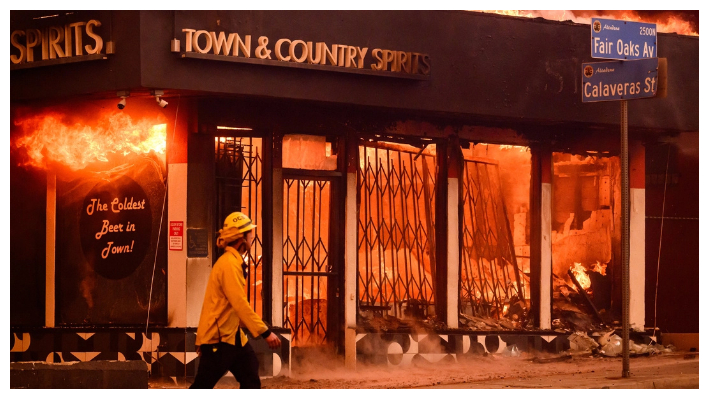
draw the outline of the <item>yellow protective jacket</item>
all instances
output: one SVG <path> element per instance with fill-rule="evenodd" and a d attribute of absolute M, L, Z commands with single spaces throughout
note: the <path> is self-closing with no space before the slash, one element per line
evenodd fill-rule
<path fill-rule="evenodd" d="M 217 260 L 210 274 L 206 290 L 196 337 L 195 345 L 210 344 L 224 342 L 235 345 L 236 335 L 240 325 L 247 328 L 255 338 L 256 337 L 270 331 L 263 321 L 252 309 L 247 299 L 245 288 L 246 282 L 243 273 L 243 258 L 233 247 L 226 247 L 226 252 Z M 240 331 L 240 338 L 242 346 L 246 344 L 247 340 L 245 333 Z"/>

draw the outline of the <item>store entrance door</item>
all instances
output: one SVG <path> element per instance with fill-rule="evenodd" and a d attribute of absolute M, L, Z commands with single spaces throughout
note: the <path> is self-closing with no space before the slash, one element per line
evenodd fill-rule
<path fill-rule="evenodd" d="M 301 350 L 308 348 L 330 348 L 337 350 L 339 338 L 340 312 L 340 268 L 339 254 L 341 250 L 336 246 L 344 240 L 336 240 L 342 225 L 336 219 L 338 199 L 338 178 L 331 176 L 325 176 L 321 173 L 310 171 L 305 176 L 303 171 L 293 170 L 288 172 L 284 169 L 283 202 L 283 269 L 284 327 L 290 328 L 293 332 L 292 346 Z"/>

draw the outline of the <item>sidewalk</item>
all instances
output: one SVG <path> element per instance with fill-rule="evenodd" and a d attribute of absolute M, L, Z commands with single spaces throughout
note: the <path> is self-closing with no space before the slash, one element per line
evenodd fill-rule
<path fill-rule="evenodd" d="M 421 362 L 405 368 L 359 366 L 356 371 L 346 369 L 338 359 L 320 359 L 312 364 L 294 368 L 291 377 L 262 378 L 263 389 L 505 389 L 572 389 L 605 388 L 612 389 L 699 388 L 699 353 L 676 352 L 659 355 L 630 358 L 630 378 L 622 378 L 622 357 L 613 358 L 584 355 L 550 357 L 545 359 L 492 356 L 474 358 L 446 364 Z M 150 383 L 150 389 L 173 388 L 187 388 L 189 383 L 185 381 L 179 383 Z M 224 376 L 215 388 L 220 389 L 233 389 L 239 386 L 233 378 Z"/>

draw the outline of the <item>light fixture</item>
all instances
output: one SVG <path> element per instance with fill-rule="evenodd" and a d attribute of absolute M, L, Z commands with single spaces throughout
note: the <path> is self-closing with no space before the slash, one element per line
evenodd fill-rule
<path fill-rule="evenodd" d="M 220 130 L 234 130 L 249 131 L 253 130 L 252 128 L 242 127 L 235 127 L 221 126 L 217 126 L 217 129 Z"/>
<path fill-rule="evenodd" d="M 160 107 L 165 108 L 168 104 L 168 102 L 160 98 L 164 95 L 164 94 L 163 90 L 154 90 L 150 92 L 155 97 L 156 101 Z"/>
<path fill-rule="evenodd" d="M 120 109 L 121 110 L 125 108 L 126 104 L 126 100 L 130 94 L 129 91 L 117 91 L 117 96 L 121 98 L 121 99 L 117 105 L 118 109 Z"/>

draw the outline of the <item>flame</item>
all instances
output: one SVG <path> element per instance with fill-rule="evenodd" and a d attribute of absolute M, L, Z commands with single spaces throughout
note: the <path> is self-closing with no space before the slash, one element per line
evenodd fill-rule
<path fill-rule="evenodd" d="M 28 160 L 23 164 L 44 168 L 50 163 L 55 162 L 63 164 L 74 170 L 82 169 L 94 162 L 107 162 L 109 154 L 146 154 L 153 152 L 164 155 L 166 151 L 166 124 L 159 124 L 153 120 L 145 119 L 135 122 L 125 113 L 115 113 L 103 118 L 94 126 L 89 126 L 78 123 L 69 126 L 62 121 L 63 115 L 52 113 L 29 117 L 15 123 L 26 133 L 15 142 L 15 146 L 26 150 Z"/>
<path fill-rule="evenodd" d="M 607 265 L 602 263 L 599 261 L 598 260 L 591 270 L 592 271 L 596 272 L 604 276 L 606 275 L 606 271 Z"/>
<path fill-rule="evenodd" d="M 529 11 L 515 10 L 481 10 L 482 12 L 498 14 L 499 15 L 503 15 L 519 17 L 534 18 L 536 17 L 533 12 Z"/>
<path fill-rule="evenodd" d="M 574 265 L 570 269 L 574 275 L 574 276 L 584 290 L 588 289 L 592 285 L 589 277 L 586 272 L 586 268 L 580 263 L 575 262 Z"/>
<path fill-rule="evenodd" d="M 515 149 L 520 151 L 521 152 L 527 152 L 529 149 L 530 148 L 526 146 L 510 145 L 499 145 L 499 148 L 502 150 L 513 150 Z"/>
<path fill-rule="evenodd" d="M 573 11 L 567 10 L 474 10 L 480 12 L 519 17 L 532 18 L 541 18 L 549 20 L 564 21 L 571 21 L 577 23 L 589 24 L 592 17 L 651 23 L 657 24 L 657 31 L 663 33 L 675 33 L 685 35 L 699 36 L 697 25 L 696 29 L 691 22 L 684 19 L 678 15 L 673 15 L 671 11 L 651 13 L 645 12 L 643 16 L 634 11 L 617 10 L 596 12 L 590 11 L 578 12 L 584 15 L 576 15 Z"/>

